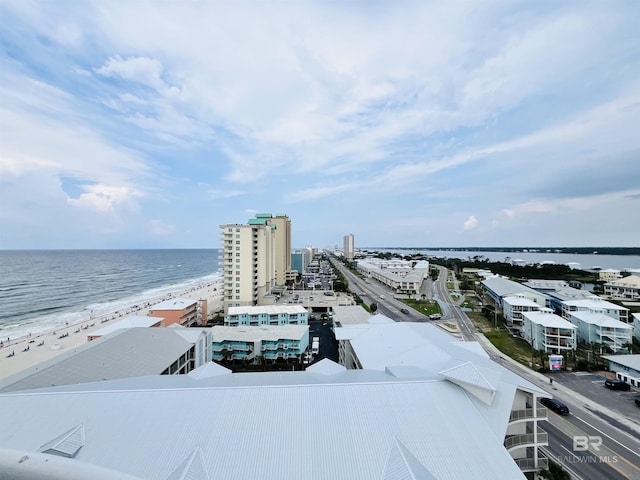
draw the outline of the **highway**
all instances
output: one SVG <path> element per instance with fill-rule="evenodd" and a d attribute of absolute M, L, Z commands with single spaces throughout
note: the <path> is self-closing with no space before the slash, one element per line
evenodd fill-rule
<path fill-rule="evenodd" d="M 640 479 L 640 437 L 637 433 L 638 429 L 627 428 L 623 422 L 612 421 L 597 411 L 593 404 L 586 404 L 582 396 L 565 387 L 549 384 L 547 378 L 506 357 L 478 332 L 469 318 L 453 300 L 446 285 L 447 276 L 451 273 L 445 268 L 438 266 L 440 273 L 437 281 L 433 283 L 433 298 L 439 302 L 443 313 L 442 321 L 457 322 L 461 338 L 466 341 L 479 341 L 492 359 L 567 404 L 571 412 L 569 416 L 563 417 L 549 411 L 547 421 L 541 423 L 541 427 L 549 433 L 549 446 L 542 449 L 546 454 L 560 464 L 577 480 L 599 480 Z M 397 321 L 430 321 L 427 317 L 413 310 L 409 315 L 399 312 L 406 305 L 394 299 L 391 291 L 373 280 L 365 281 L 351 272 L 339 262 L 332 260 L 334 264 L 347 278 L 351 291 L 360 295 L 367 304 L 376 302 L 380 312 Z M 580 440 L 589 439 L 588 450 L 582 452 Z M 573 443 L 576 436 L 578 444 L 576 450 Z"/>

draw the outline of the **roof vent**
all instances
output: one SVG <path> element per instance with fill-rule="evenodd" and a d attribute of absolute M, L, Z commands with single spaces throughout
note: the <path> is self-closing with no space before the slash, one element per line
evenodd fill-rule
<path fill-rule="evenodd" d="M 491 405 L 496 392 L 496 388 L 491 383 L 472 362 L 467 362 L 446 370 L 439 372 L 439 374 L 444 376 L 448 380 L 458 385 L 488 405 Z"/>
<path fill-rule="evenodd" d="M 40 447 L 39 452 L 49 454 L 56 455 L 68 458 L 74 458 L 85 443 L 85 433 L 83 424 L 82 423 L 73 428 Z"/>
<path fill-rule="evenodd" d="M 186 457 L 171 473 L 165 480 L 209 480 L 209 478 L 200 447 L 198 444 L 187 458 Z"/>
<path fill-rule="evenodd" d="M 382 476 L 382 480 L 436 480 L 435 476 L 429 472 L 425 466 L 394 436 L 394 441 L 389 451 Z"/>

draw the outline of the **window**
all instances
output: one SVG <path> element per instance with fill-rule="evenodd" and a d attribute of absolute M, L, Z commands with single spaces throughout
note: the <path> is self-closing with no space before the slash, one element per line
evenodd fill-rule
<path fill-rule="evenodd" d="M 240 300 L 240 296 L 236 296 L 236 300 Z M 239 304 L 238 305 L 239 307 Z"/>

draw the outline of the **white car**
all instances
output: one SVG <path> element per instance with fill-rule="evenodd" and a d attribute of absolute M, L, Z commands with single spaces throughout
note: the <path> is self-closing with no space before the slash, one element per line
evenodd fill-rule
<path fill-rule="evenodd" d="M 385 296 L 384 295 L 380 295 L 380 299 L 385 299 Z"/>

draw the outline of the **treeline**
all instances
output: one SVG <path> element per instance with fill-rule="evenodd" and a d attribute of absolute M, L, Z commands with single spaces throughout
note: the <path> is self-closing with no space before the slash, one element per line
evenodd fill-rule
<path fill-rule="evenodd" d="M 594 281 L 594 274 L 583 270 L 571 269 L 568 265 L 557 264 L 515 265 L 503 262 L 492 262 L 485 260 L 466 260 L 451 258 L 438 258 L 430 260 L 433 263 L 442 265 L 453 270 L 457 273 L 461 273 L 464 268 L 474 268 L 490 270 L 492 273 L 514 278 L 523 279 L 539 279 L 577 281 Z"/>
<path fill-rule="evenodd" d="M 414 250 L 419 251 L 423 250 L 450 251 L 494 252 L 502 252 L 515 253 L 527 251 L 527 252 L 577 254 L 592 254 L 596 253 L 602 255 L 640 255 L 640 247 L 533 247 L 529 248 L 525 247 L 462 247 L 458 248 L 444 247 L 390 247 L 383 250 Z"/>

